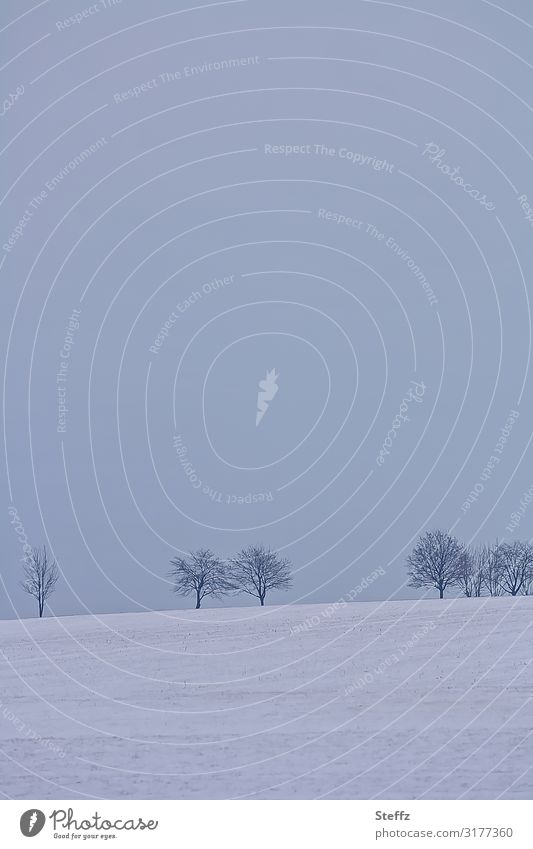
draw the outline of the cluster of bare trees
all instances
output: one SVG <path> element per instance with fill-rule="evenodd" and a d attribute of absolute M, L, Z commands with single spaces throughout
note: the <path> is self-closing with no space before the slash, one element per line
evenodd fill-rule
<path fill-rule="evenodd" d="M 204 598 L 210 596 L 217 598 L 230 594 L 244 593 L 257 598 L 263 607 L 268 591 L 275 590 L 286 590 L 292 585 L 290 562 L 263 545 L 244 547 L 235 557 L 228 560 L 222 560 L 208 549 L 199 549 L 184 557 L 178 556 L 170 560 L 172 567 L 170 573 L 174 583 L 173 591 L 182 596 L 188 596 L 192 594 L 196 602 L 196 609 L 199 609 Z"/>
<path fill-rule="evenodd" d="M 519 541 L 504 543 L 483 544 L 476 547 L 468 547 L 447 532 L 441 530 L 427 531 L 418 541 L 407 561 L 409 576 L 409 586 L 417 588 L 435 588 L 442 599 L 447 588 L 456 587 L 467 597 L 513 595 L 533 595 L 533 546 L 529 542 Z"/>
<path fill-rule="evenodd" d="M 203 600 L 210 596 L 220 598 L 226 595 L 244 593 L 257 598 L 262 607 L 270 590 L 288 590 L 292 584 L 290 562 L 263 545 L 245 547 L 233 558 L 224 561 L 207 549 L 199 549 L 184 557 L 174 557 L 171 561 L 172 568 L 170 573 L 173 579 L 173 588 L 176 593 L 183 596 L 194 595 L 196 609 L 200 608 Z M 55 590 L 60 574 L 56 563 L 49 555 L 44 545 L 43 549 L 33 548 L 24 561 L 24 576 L 20 587 L 37 600 L 39 617 L 43 616 L 46 601 Z"/>
<path fill-rule="evenodd" d="M 454 588 L 468 597 L 513 595 L 533 595 L 533 544 L 518 540 L 511 543 L 495 543 L 469 547 L 447 532 L 437 529 L 422 535 L 407 560 L 410 586 L 416 588 L 435 588 L 442 599 L 446 590 Z M 243 593 L 256 598 L 263 607 L 267 593 L 273 590 L 287 590 L 292 586 L 291 563 L 276 552 L 261 544 L 244 548 L 234 557 L 226 560 L 218 557 L 208 549 L 193 551 L 186 556 L 176 556 L 170 561 L 174 592 L 182 596 L 193 596 L 196 608 L 200 608 L 203 600 L 211 595 L 216 598 Z M 55 590 L 60 575 L 57 565 L 45 548 L 33 548 L 24 560 L 24 576 L 21 587 L 37 601 L 39 617 L 42 617 L 47 599 Z"/>

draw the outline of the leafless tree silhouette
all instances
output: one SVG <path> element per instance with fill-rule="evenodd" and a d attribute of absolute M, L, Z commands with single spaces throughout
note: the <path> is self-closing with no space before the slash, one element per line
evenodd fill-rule
<path fill-rule="evenodd" d="M 501 585 L 501 580 L 503 565 L 503 551 L 502 546 L 497 539 L 494 544 L 487 544 L 480 547 L 480 550 L 483 561 L 484 585 L 491 596 L 499 596 L 503 595 L 504 591 Z"/>
<path fill-rule="evenodd" d="M 481 597 L 485 584 L 485 574 L 484 570 L 485 562 L 483 547 L 475 547 L 477 548 L 465 549 L 460 559 L 460 571 L 458 583 L 462 590 L 464 595 L 468 597 Z"/>
<path fill-rule="evenodd" d="M 457 539 L 446 532 L 438 529 L 433 531 L 428 531 L 420 538 L 407 561 L 409 572 L 409 586 L 416 588 L 433 587 L 439 591 L 440 598 L 444 598 L 444 593 L 447 587 L 456 585 L 460 582 L 461 574 L 461 567 L 465 551 L 464 547 Z"/>
<path fill-rule="evenodd" d="M 199 609 L 204 598 L 208 596 L 213 596 L 219 598 L 231 591 L 234 587 L 229 581 L 227 575 L 227 566 L 208 549 L 200 549 L 190 552 L 187 557 L 175 557 L 170 561 L 172 566 L 170 573 L 174 581 L 174 592 L 182 596 L 187 596 L 194 592 L 196 603 L 196 609 Z"/>
<path fill-rule="evenodd" d="M 292 584 L 290 565 L 288 560 L 280 558 L 278 554 L 262 545 L 245 547 L 232 561 L 231 579 L 235 589 L 258 598 L 262 607 L 269 591 L 274 589 L 287 590 Z"/>
<path fill-rule="evenodd" d="M 502 565 L 500 580 L 500 585 L 504 592 L 513 596 L 526 594 L 533 578 L 533 547 L 529 542 L 516 541 L 511 544 L 505 544 L 501 545 Z"/>
<path fill-rule="evenodd" d="M 33 548 L 31 552 L 26 558 L 24 564 L 24 578 L 21 583 L 22 589 L 37 600 L 40 619 L 43 616 L 44 608 L 46 601 L 55 590 L 59 577 L 59 572 L 56 562 L 50 559 L 45 545 L 42 549 L 37 548 Z"/>

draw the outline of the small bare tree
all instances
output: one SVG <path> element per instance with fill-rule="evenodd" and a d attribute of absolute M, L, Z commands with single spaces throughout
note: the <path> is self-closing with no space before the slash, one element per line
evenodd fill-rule
<path fill-rule="evenodd" d="M 501 580 L 503 565 L 503 549 L 501 544 L 497 541 L 493 544 L 483 545 L 479 549 L 483 562 L 484 585 L 491 596 L 501 596 L 504 592 L 501 585 Z"/>
<path fill-rule="evenodd" d="M 484 566 L 484 559 L 483 550 L 479 547 L 464 550 L 459 562 L 459 574 L 458 583 L 463 592 L 466 597 L 481 597 L 485 581 Z"/>
<path fill-rule="evenodd" d="M 427 531 L 419 540 L 407 561 L 409 573 L 409 586 L 416 588 L 433 587 L 438 590 L 440 599 L 444 597 L 445 590 L 450 586 L 456 585 L 460 582 L 462 565 L 464 558 L 464 546 L 454 537 L 442 530 Z"/>
<path fill-rule="evenodd" d="M 511 544 L 505 544 L 501 545 L 502 565 L 500 577 L 500 585 L 504 592 L 513 596 L 527 594 L 533 575 L 533 547 L 529 542 L 516 541 Z"/>
<path fill-rule="evenodd" d="M 24 578 L 21 583 L 22 589 L 37 600 L 39 613 L 39 617 L 42 618 L 45 604 L 50 595 L 55 591 L 57 583 L 59 579 L 59 572 L 56 562 L 50 559 L 45 545 L 42 549 L 36 548 L 32 548 L 31 553 L 26 556 L 24 563 Z"/>
<path fill-rule="evenodd" d="M 481 597 L 485 588 L 485 564 L 483 552 L 478 545 L 472 552 L 472 561 L 473 565 L 472 574 L 472 583 L 473 595 L 476 597 Z"/>
<path fill-rule="evenodd" d="M 196 609 L 199 609 L 204 598 L 208 596 L 221 597 L 232 590 L 233 586 L 228 579 L 226 565 L 208 549 L 200 549 L 191 553 L 186 557 L 175 557 L 170 561 L 172 566 L 170 574 L 174 581 L 174 592 L 182 596 L 187 596 L 194 593 L 196 601 Z"/>
<path fill-rule="evenodd" d="M 231 579 L 235 589 L 258 598 L 263 607 L 268 592 L 275 589 L 282 590 L 288 590 L 292 584 L 290 565 L 288 560 L 280 558 L 278 554 L 262 545 L 245 547 L 236 557 L 231 560 L 232 569 L 231 574 Z"/>

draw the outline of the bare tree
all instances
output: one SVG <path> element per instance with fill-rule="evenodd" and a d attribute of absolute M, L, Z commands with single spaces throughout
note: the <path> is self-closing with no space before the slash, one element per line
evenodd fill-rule
<path fill-rule="evenodd" d="M 504 592 L 513 596 L 526 594 L 533 577 L 533 547 L 530 543 L 521 541 L 516 541 L 511 544 L 504 544 L 501 546 L 502 560 L 502 566 L 500 578 L 500 585 Z"/>
<path fill-rule="evenodd" d="M 46 601 L 55 590 L 59 577 L 59 572 L 56 562 L 50 559 L 45 545 L 42 549 L 34 547 L 25 559 L 24 566 L 24 578 L 20 583 L 25 592 L 34 597 L 38 601 L 39 618 L 43 616 L 44 608 Z"/>
<path fill-rule="evenodd" d="M 473 567 L 472 582 L 473 595 L 476 597 L 482 597 L 485 586 L 485 564 L 484 555 L 482 550 L 482 546 L 477 546 L 472 552 Z"/>
<path fill-rule="evenodd" d="M 500 596 L 504 593 L 501 584 L 501 580 L 503 564 L 503 552 L 502 545 L 496 540 L 495 544 L 482 545 L 479 550 L 480 554 L 483 559 L 483 565 L 484 583 L 487 590 L 491 596 Z"/>
<path fill-rule="evenodd" d="M 287 590 L 292 584 L 290 565 L 289 561 L 279 557 L 277 553 L 262 545 L 245 547 L 231 562 L 232 566 L 231 579 L 235 589 L 258 598 L 262 607 L 269 591 L 274 589 Z"/>
<path fill-rule="evenodd" d="M 187 557 L 176 556 L 170 561 L 172 566 L 170 574 L 174 581 L 174 592 L 182 596 L 187 596 L 194 592 L 196 603 L 196 609 L 199 609 L 204 598 L 208 596 L 213 596 L 219 598 L 233 589 L 233 585 L 229 581 L 227 577 L 227 569 L 224 563 L 220 560 L 208 549 L 200 549 L 196 551 L 191 551 Z"/>
<path fill-rule="evenodd" d="M 484 556 L 482 548 L 477 547 L 469 549 L 465 548 L 459 562 L 459 574 L 458 583 L 466 597 L 481 597 L 485 583 L 484 562 Z"/>
<path fill-rule="evenodd" d="M 416 588 L 433 587 L 438 590 L 441 600 L 447 587 L 459 584 L 465 548 L 455 537 L 442 530 L 427 531 L 419 540 L 407 561 L 409 572 L 409 586 Z"/>

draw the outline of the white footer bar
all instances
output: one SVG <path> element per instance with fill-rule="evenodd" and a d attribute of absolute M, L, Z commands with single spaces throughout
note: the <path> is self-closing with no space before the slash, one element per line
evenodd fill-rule
<path fill-rule="evenodd" d="M 199 849 L 227 846 L 236 849 L 282 849 L 289 847 L 309 849 L 387 847 L 408 847 L 412 849 L 455 847 L 506 847 L 510 849 L 533 849 L 533 804 L 528 801 L 272 801 L 205 801 L 141 800 L 87 801 L 7 800 L 0 802 L 1 845 L 6 847 L 31 846 L 40 847 L 68 845 L 126 846 Z M 34 836 L 35 844 L 27 843 Z"/>

